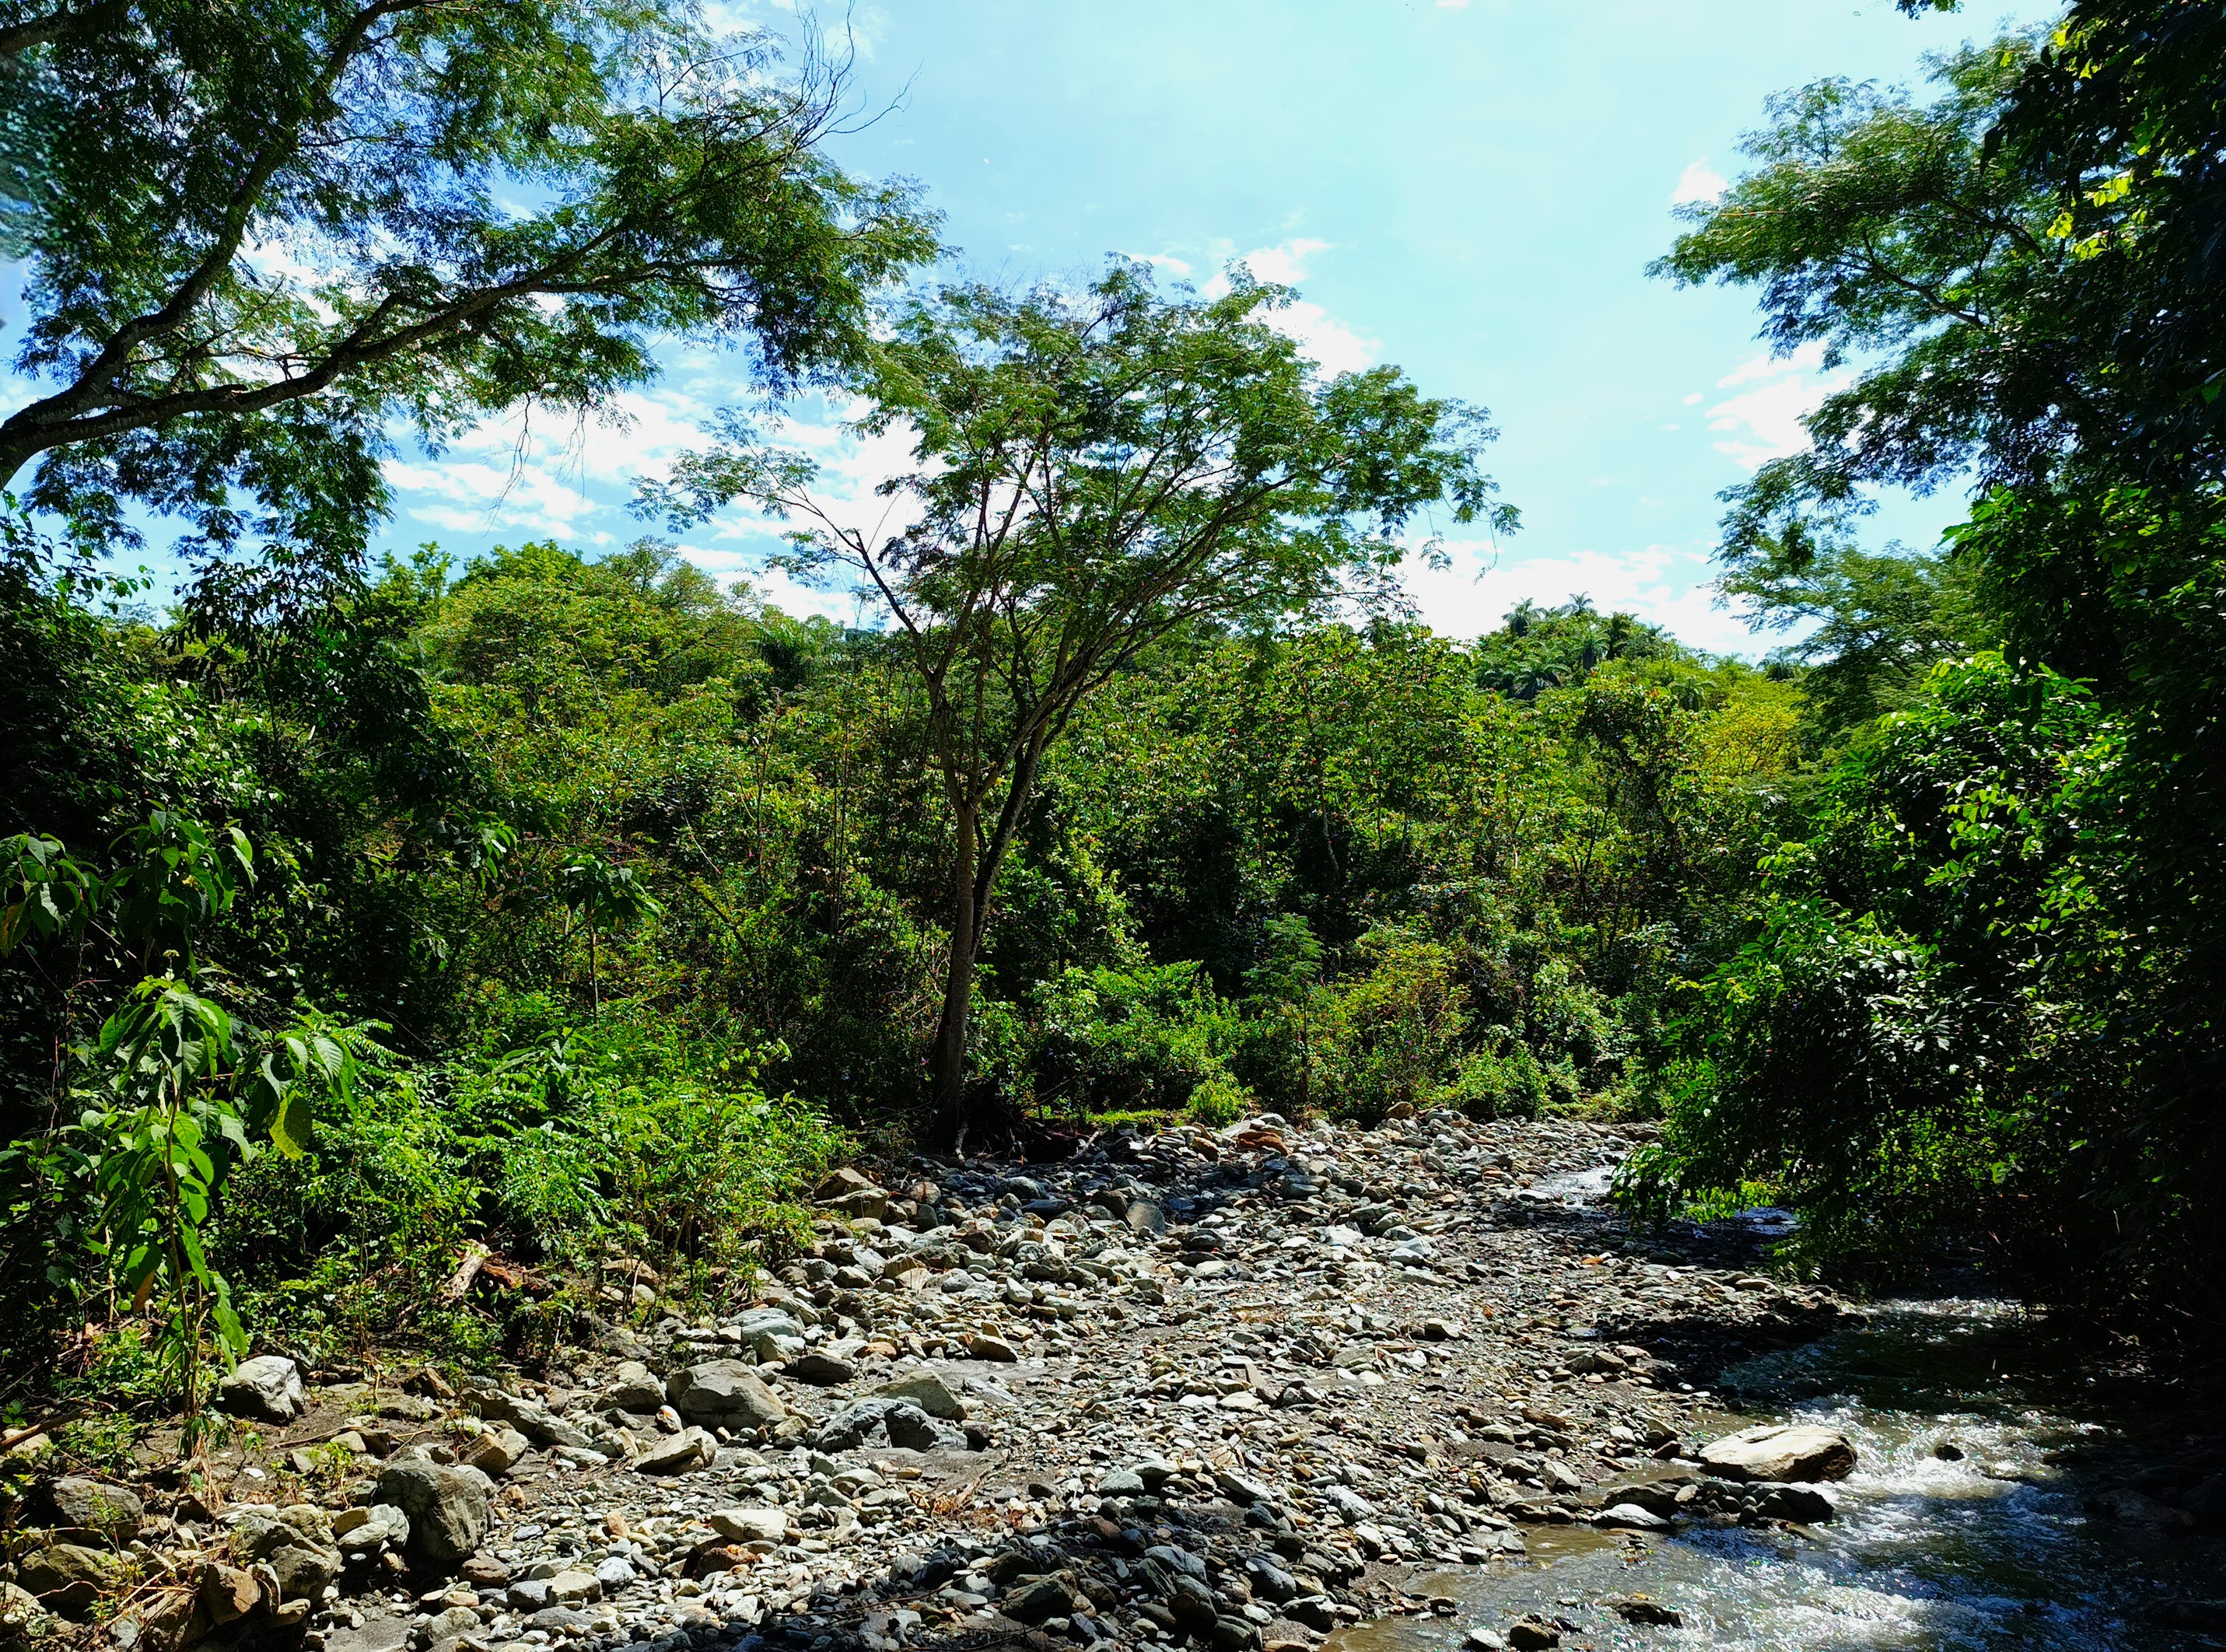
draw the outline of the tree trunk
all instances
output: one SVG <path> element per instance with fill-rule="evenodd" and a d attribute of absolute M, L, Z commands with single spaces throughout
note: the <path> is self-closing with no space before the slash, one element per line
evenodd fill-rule
<path fill-rule="evenodd" d="M 966 1037 L 978 936 L 976 862 L 978 805 L 968 803 L 957 810 L 953 845 L 950 954 L 943 1007 L 934 1048 L 932 1067 L 932 1108 L 951 1133 L 954 1141 L 963 1140 Z"/>

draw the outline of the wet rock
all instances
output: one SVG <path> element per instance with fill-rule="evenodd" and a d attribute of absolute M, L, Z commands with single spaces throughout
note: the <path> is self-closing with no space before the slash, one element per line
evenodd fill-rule
<path fill-rule="evenodd" d="M 1626 1622 L 1642 1625 L 1682 1626 L 1683 1619 L 1678 1611 L 1644 1594 L 1610 1596 L 1602 1603 Z"/>
<path fill-rule="evenodd" d="M 467 1468 L 443 1467 L 428 1463 L 390 1463 L 378 1477 L 376 1500 L 400 1509 L 409 1522 L 409 1547 L 413 1556 L 436 1563 L 457 1563 L 474 1553 L 485 1538 L 493 1521 L 486 1476 Z"/>
<path fill-rule="evenodd" d="M 698 1363 L 674 1375 L 667 1385 L 668 1399 L 684 1420 L 705 1427 L 744 1432 L 778 1426 L 788 1414 L 785 1406 L 747 1365 L 738 1360 L 724 1359 Z"/>
<path fill-rule="evenodd" d="M 1812 1426 L 1762 1426 L 1720 1438 L 1701 1448 L 1700 1460 L 1710 1471 L 1729 1479 L 1781 1482 L 1809 1482 L 1844 1478 L 1857 1463 L 1854 1450 L 1845 1436 L 1836 1431 Z"/>
<path fill-rule="evenodd" d="M 1542 1617 L 1532 1616 L 1519 1619 L 1510 1625 L 1505 1636 L 1506 1643 L 1517 1652 L 1542 1652 L 1561 1645 L 1562 1633 L 1555 1623 Z"/>
<path fill-rule="evenodd" d="M 2226 1598 L 2208 1599 L 2189 1598 L 2168 1602 L 2149 1609 L 2148 1620 L 2165 1627 L 2213 1634 L 2226 1630 Z"/>
<path fill-rule="evenodd" d="M 1803 1524 L 1817 1524 L 1833 1520 L 1837 1509 L 1830 1496 L 1809 1485 L 1758 1483 L 1751 1488 L 1757 1496 L 1751 1510 L 1759 1517 Z"/>
<path fill-rule="evenodd" d="M 1635 1503 L 1623 1503 L 1606 1507 L 1593 1517 L 1593 1523 L 1600 1527 L 1638 1530 L 1664 1530 L 1671 1525 L 1671 1521 L 1664 1515 Z"/>
<path fill-rule="evenodd" d="M 2159 1501 L 2129 1485 L 2108 1488 L 2093 1494 L 2085 1500 L 2088 1511 L 2097 1517 L 2118 1524 L 2144 1526 L 2162 1529 L 2186 1529 L 2194 1524 L 2193 1517 L 2185 1511 Z"/>
<path fill-rule="evenodd" d="M 244 1361 L 218 1384 L 217 1405 L 228 1414 L 258 1420 L 285 1422 L 300 1414 L 303 1407 L 303 1389 L 298 1368 L 293 1361 L 279 1355 L 266 1355 Z"/>
<path fill-rule="evenodd" d="M 40 1512 L 59 1535 L 118 1546 L 138 1534 L 144 1515 L 144 1504 L 136 1494 L 125 1488 L 81 1477 L 62 1477 L 48 1486 L 40 1500 Z"/>

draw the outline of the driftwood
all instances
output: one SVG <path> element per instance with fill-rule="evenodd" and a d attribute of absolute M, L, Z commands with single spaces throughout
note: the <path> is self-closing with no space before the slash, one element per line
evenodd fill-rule
<path fill-rule="evenodd" d="M 442 1294 L 449 1300 L 461 1300 L 467 1296 L 475 1279 L 487 1264 L 490 1253 L 487 1245 L 475 1241 L 467 1245 L 462 1259 L 452 1275 L 443 1287 Z"/>

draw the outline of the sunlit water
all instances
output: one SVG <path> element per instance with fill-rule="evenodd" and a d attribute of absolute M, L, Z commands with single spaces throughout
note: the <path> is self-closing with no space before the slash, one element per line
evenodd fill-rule
<path fill-rule="evenodd" d="M 2004 1302 L 1943 1299 L 1884 1304 L 1867 1325 L 1738 1367 L 1720 1386 L 1726 1428 L 1758 1419 L 1817 1421 L 1844 1430 L 1859 1451 L 1859 1470 L 1840 1487 L 1839 1518 L 1809 1535 L 1694 1526 L 1642 1540 L 1574 1527 L 1531 1528 L 1531 1560 L 1419 1578 L 1416 1592 L 1454 1596 L 1465 1610 L 1453 1619 L 1398 1618 L 1358 1627 L 1334 1638 L 1339 1652 L 1400 1652 L 1458 1646 L 1470 1624 L 1499 1630 L 1529 1611 L 1580 1625 L 1564 1639 L 1569 1648 L 1706 1647 L 1728 1652 L 1830 1652 L 1915 1648 L 1951 1652 L 2168 1652 L 2226 1645 L 2226 1632 L 2178 1627 L 2153 1615 L 2169 1604 L 2226 1596 L 2226 1537 L 2112 1522 L 2089 1515 L 2087 1495 L 2121 1477 L 2114 1448 L 2182 1440 L 2200 1418 L 2106 1414 L 2084 1382 L 2080 1346 Z M 1631 1626 L 1599 1604 L 1609 1594 L 1644 1594 L 1681 1613 L 1681 1626 Z"/>

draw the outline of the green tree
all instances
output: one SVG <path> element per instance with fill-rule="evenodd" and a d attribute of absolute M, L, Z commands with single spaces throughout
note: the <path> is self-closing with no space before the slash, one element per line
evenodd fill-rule
<path fill-rule="evenodd" d="M 347 569 L 387 502 L 378 464 L 398 419 L 436 442 L 495 410 L 527 403 L 585 416 L 655 371 L 654 340 L 671 333 L 742 339 L 773 384 L 858 355 L 869 293 L 933 247 L 929 225 L 908 189 L 850 180 L 816 148 L 835 119 L 841 75 L 819 51 L 785 76 L 766 39 L 716 33 L 682 0 L 296 0 L 251 8 L 170 0 L 136 4 L 0 0 L 0 64 L 29 99 L 7 127 L 0 194 L 22 201 L 4 222 L 27 253 L 25 340 L 16 366 L 43 388 L 0 422 L 0 486 L 39 461 L 25 499 L 109 547 L 134 539 L 128 504 L 188 517 L 203 604 L 238 607 L 301 599 L 300 585 Z M 269 555 L 254 575 L 226 559 L 257 540 Z"/>
<path fill-rule="evenodd" d="M 1769 1167 L 1821 1199 L 1808 1121 L 1835 1128 L 1845 1107 L 1792 1094 L 1756 1051 L 1797 1048 L 1831 998 L 1810 969 L 1875 956 L 1881 986 L 1842 993 L 1834 1039 L 1869 1039 L 1930 1003 L 1942 1026 L 1986 1031 L 1924 1082 L 1867 1082 L 1870 1147 L 1897 1167 L 1953 1160 L 2019 1188 L 2013 1261 L 2060 1260 L 2064 1278 L 2099 1299 L 2219 1322 L 2215 1189 L 2226 1134 L 2216 1102 L 2226 956 L 2216 944 L 2226 799 L 2226 276 L 2220 187 L 2226 176 L 2226 20 L 2216 7 L 2155 0 L 2077 0 L 2051 30 L 1957 53 L 1936 65 L 1934 98 L 1826 81 L 1774 103 L 1772 125 L 1749 142 L 1757 167 L 1695 220 L 1657 270 L 1685 283 L 1721 279 L 1759 288 L 1769 340 L 1784 349 L 1812 343 L 1859 370 L 1807 420 L 1809 444 L 1732 492 L 1723 550 L 1731 589 L 1829 610 L 1871 604 L 1860 585 L 1881 573 L 1886 606 L 1966 593 L 2003 651 L 1934 675 L 1850 759 L 1871 818 L 1900 832 L 1890 873 L 1848 853 L 1826 855 L 1828 918 L 1808 925 L 1783 879 L 1765 888 L 1754 970 L 1708 997 L 1715 1034 L 1746 1051 L 1693 1090 L 1688 1121 L 1737 1166 Z M 1954 564 L 1887 569 L 1854 552 L 1849 533 L 1879 486 L 1973 485 L 1972 518 L 1948 536 Z M 1799 989 L 1756 986 L 1787 959 L 1799 956 Z M 1770 1121 L 1778 1105 L 1813 1109 L 1815 1120 Z M 1927 1160 L 1905 1126 L 1949 1155 Z M 1914 784 L 1952 771 L 1950 789 Z M 2046 711 L 2045 738 L 2022 729 Z"/>
<path fill-rule="evenodd" d="M 1084 292 L 1042 288 L 1015 296 L 979 286 L 949 287 L 907 305 L 855 386 L 873 400 L 862 432 L 910 431 L 918 469 L 881 485 L 888 505 L 875 526 L 862 527 L 817 488 L 814 461 L 771 446 L 735 418 L 721 448 L 684 459 L 645 499 L 679 520 L 696 520 L 735 499 L 811 524 L 792 536 L 792 565 L 812 575 L 840 574 L 879 595 L 927 701 L 930 740 L 952 825 L 948 966 L 932 1068 L 938 1109 L 962 1131 L 968 1020 L 991 894 L 1027 810 L 1043 758 L 1084 701 L 1161 638 L 1199 623 L 1257 624 L 1315 609 L 1351 588 L 1379 583 L 1403 555 L 1399 536 L 1417 512 L 1443 501 L 1455 519 L 1515 524 L 1475 462 L 1489 431 L 1476 411 L 1424 397 L 1392 368 L 1323 378 L 1271 321 L 1284 291 L 1243 279 L 1219 299 L 1163 298 L 1143 268 L 1117 264 Z"/>
<path fill-rule="evenodd" d="M 1752 562 L 1727 574 L 1720 584 L 1724 594 L 1744 603 L 1751 626 L 1782 630 L 1805 624 L 1810 628 L 1772 657 L 1809 667 L 1800 679 L 1819 734 L 1827 740 L 1913 700 L 1934 664 L 1974 653 L 1994 641 L 1997 631 L 1976 590 L 1977 559 L 1911 552 L 1896 545 L 1876 554 L 1844 543 L 1818 552 L 1794 572 L 1780 563 Z"/>

